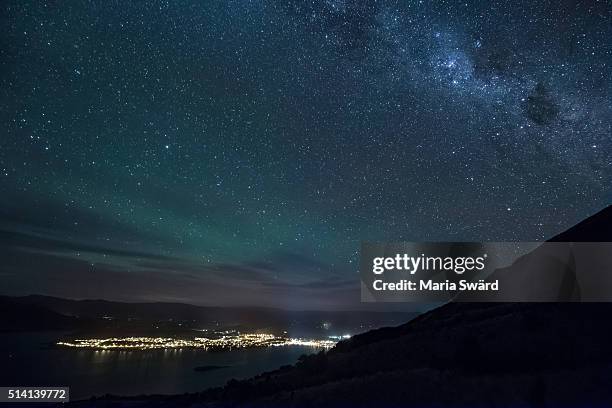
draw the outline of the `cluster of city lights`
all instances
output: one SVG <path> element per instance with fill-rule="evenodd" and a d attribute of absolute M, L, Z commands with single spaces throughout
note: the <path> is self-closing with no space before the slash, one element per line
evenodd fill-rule
<path fill-rule="evenodd" d="M 62 341 L 55 343 L 60 346 L 100 350 L 133 350 L 170 349 L 196 348 L 205 349 L 227 349 L 261 347 L 296 346 L 304 346 L 316 348 L 331 348 L 338 342 L 333 340 L 322 340 L 280 337 L 272 334 L 238 333 L 233 335 L 224 335 L 212 338 L 202 337 L 196 337 L 192 339 L 186 339 L 167 337 L 135 337 L 76 339 L 69 341 Z"/>

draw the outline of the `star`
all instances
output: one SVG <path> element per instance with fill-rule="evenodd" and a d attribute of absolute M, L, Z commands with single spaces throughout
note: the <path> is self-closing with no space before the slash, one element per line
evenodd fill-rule
<path fill-rule="evenodd" d="M 22 241 L 5 243 L 10 260 L 3 285 L 9 293 L 35 291 L 37 287 L 55 287 L 59 296 L 81 297 L 83 265 L 95 264 L 96 275 L 136 283 L 92 288 L 93 297 L 153 298 L 212 299 L 232 305 L 249 303 L 306 310 L 319 305 L 341 309 L 361 308 L 354 284 L 339 285 L 331 295 L 320 282 L 353 282 L 361 241 L 533 241 L 547 238 L 609 204 L 611 196 L 612 61 L 612 28 L 606 15 L 582 6 L 573 10 L 570 23 L 563 11 L 539 2 L 476 1 L 449 3 L 373 0 L 286 2 L 263 0 L 229 8 L 224 2 L 186 7 L 169 2 L 160 8 L 132 1 L 119 8 L 95 5 L 42 7 L 38 1 L 7 2 L 4 25 L 7 41 L 0 59 L 2 70 L 0 161 L 0 222 L 3 230 Z M 74 282 L 61 287 L 51 282 Z"/>

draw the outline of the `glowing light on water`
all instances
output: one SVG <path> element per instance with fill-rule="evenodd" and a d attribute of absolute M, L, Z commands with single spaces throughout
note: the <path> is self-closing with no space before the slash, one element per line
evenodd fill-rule
<path fill-rule="evenodd" d="M 318 348 L 331 348 L 338 342 L 333 340 L 323 340 L 281 337 L 270 334 L 248 333 L 236 334 L 224 334 L 218 337 L 195 337 L 191 339 L 187 339 L 168 337 L 123 337 L 80 339 L 76 339 L 69 341 L 61 341 L 56 343 L 58 346 L 99 350 L 125 350 L 129 349 L 138 350 L 171 349 L 196 348 L 207 349 L 222 349 L 264 347 L 303 346 Z"/>

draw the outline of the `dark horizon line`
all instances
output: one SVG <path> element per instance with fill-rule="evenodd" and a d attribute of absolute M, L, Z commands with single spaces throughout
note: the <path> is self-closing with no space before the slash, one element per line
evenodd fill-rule
<path fill-rule="evenodd" d="M 100 302 L 115 303 L 131 305 L 172 305 L 187 306 L 199 308 L 222 309 L 245 309 L 282 312 L 305 313 L 374 313 L 387 314 L 391 313 L 404 314 L 410 314 L 421 313 L 416 311 L 388 310 L 370 310 L 366 309 L 342 310 L 325 310 L 303 309 L 286 309 L 275 307 L 241 305 L 231 306 L 222 306 L 206 305 L 178 302 L 150 301 L 152 302 L 136 301 L 114 300 L 98 298 L 93 299 L 85 298 L 79 298 L 61 297 L 50 295 L 32 293 L 27 295 L 9 295 L 0 293 L 0 299 L 20 299 L 36 297 L 63 301 L 84 302 Z"/>

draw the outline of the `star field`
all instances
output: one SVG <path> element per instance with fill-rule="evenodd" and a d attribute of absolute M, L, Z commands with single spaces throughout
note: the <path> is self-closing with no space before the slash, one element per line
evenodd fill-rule
<path fill-rule="evenodd" d="M 0 118 L 0 226 L 5 264 L 0 269 L 6 293 L 46 293 L 68 297 L 182 301 L 207 304 L 259 304 L 291 308 L 358 308 L 357 260 L 360 241 L 493 241 L 546 239 L 609 204 L 612 197 L 612 8 L 608 2 L 455 2 L 348 0 L 229 0 L 203 2 L 85 2 L 69 3 L 6 1 L 0 8 Z"/>

